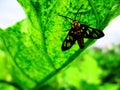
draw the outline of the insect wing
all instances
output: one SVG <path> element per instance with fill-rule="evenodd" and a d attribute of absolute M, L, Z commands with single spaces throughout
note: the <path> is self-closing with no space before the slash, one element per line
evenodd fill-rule
<path fill-rule="evenodd" d="M 76 40 L 76 37 L 74 33 L 74 29 L 72 27 L 65 39 L 63 43 L 62 44 L 62 51 L 63 51 L 67 50 L 72 47 Z"/>
<path fill-rule="evenodd" d="M 93 28 L 83 24 L 81 24 L 81 28 L 83 31 L 83 37 L 86 38 L 92 39 L 96 39 L 100 38 L 104 36 L 104 33 L 100 30 Z"/>

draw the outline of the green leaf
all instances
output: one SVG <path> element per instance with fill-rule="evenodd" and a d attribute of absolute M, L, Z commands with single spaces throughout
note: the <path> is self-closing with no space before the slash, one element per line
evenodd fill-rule
<path fill-rule="evenodd" d="M 94 40 L 86 40 L 85 44 L 85 48 L 81 50 L 76 43 L 70 50 L 63 52 L 61 50 L 61 45 L 67 33 L 62 30 L 70 30 L 71 26 L 71 24 L 67 20 L 62 17 L 59 16 L 58 13 L 67 16 L 71 18 L 74 18 L 74 13 L 70 13 L 69 11 L 76 12 L 81 5 L 84 4 L 83 9 L 82 7 L 81 11 L 87 11 L 89 12 L 81 14 L 81 19 L 80 19 L 81 23 L 87 23 L 87 24 L 92 26 L 103 30 L 113 18 L 120 14 L 120 5 L 117 1 L 113 0 L 109 1 L 110 0 L 103 1 L 105 0 L 75 0 L 71 2 L 70 1 L 72 0 L 65 0 L 67 1 L 59 0 L 18 0 L 19 4 L 20 3 L 24 10 L 26 14 L 26 19 L 23 20 L 17 23 L 13 26 L 8 28 L 5 30 L 0 30 L 0 35 L 1 41 L 4 45 L 4 51 L 9 57 L 10 62 L 13 67 L 15 70 L 11 71 L 12 79 L 21 85 L 25 88 L 32 88 L 35 90 L 39 89 L 43 84 L 62 69 L 69 64 L 85 50 L 93 41 Z M 79 18 L 78 14 L 77 19 Z M 23 84 L 26 83 L 28 84 Z"/>

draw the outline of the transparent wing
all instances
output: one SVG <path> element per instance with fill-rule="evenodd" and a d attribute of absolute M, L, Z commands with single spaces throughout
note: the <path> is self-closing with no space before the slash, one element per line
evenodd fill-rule
<path fill-rule="evenodd" d="M 72 47 L 76 40 L 76 37 L 74 33 L 74 29 L 72 27 L 65 39 L 62 44 L 62 51 L 64 51 L 70 49 Z"/>
<path fill-rule="evenodd" d="M 104 36 L 104 33 L 100 30 L 93 28 L 83 24 L 80 25 L 82 26 L 80 26 L 83 32 L 83 34 L 82 34 L 84 38 L 95 39 L 96 39 L 100 38 Z"/>

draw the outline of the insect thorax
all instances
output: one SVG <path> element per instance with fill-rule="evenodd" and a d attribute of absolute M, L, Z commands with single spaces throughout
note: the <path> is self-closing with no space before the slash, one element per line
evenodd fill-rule
<path fill-rule="evenodd" d="M 80 23 L 78 21 L 74 20 L 72 23 L 72 27 L 76 30 L 80 29 Z"/>

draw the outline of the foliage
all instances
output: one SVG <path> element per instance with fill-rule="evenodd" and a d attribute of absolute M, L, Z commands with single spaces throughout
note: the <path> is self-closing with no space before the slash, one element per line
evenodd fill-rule
<path fill-rule="evenodd" d="M 0 39 L 1 61 L 0 69 L 2 73 L 1 75 L 0 73 L 0 82 L 4 84 L 5 82 L 5 85 L 1 86 L 2 90 L 6 89 L 7 90 L 14 90 L 14 88 L 23 89 L 29 89 L 38 90 L 43 87 L 43 83 L 44 83 L 52 77 L 62 69 L 69 64 L 81 54 L 85 49 L 80 50 L 77 45 L 75 45 L 69 50 L 65 52 L 61 52 L 61 44 L 66 34 L 66 33 L 62 31 L 65 30 L 70 29 L 70 25 L 68 21 L 67 21 L 63 18 L 59 16 L 58 17 L 58 13 L 71 17 L 74 17 L 74 14 L 83 3 L 85 5 L 84 6 L 81 11 L 83 12 L 85 11 L 89 11 L 87 12 L 82 14 L 81 19 L 81 23 L 85 23 L 94 27 L 99 28 L 103 30 L 111 20 L 119 14 L 120 14 L 119 8 L 120 8 L 119 2 L 112 0 L 111 1 L 105 0 L 107 1 L 101 0 L 75 0 L 71 2 L 71 0 L 65 0 L 67 1 L 59 0 L 26 0 L 18 0 L 19 4 L 20 3 L 24 10 L 26 14 L 26 19 L 23 20 L 10 27 L 5 30 L 0 29 Z M 93 41 L 94 40 L 86 40 L 85 48 L 89 46 Z M 5 86 L 8 84 L 10 87 L 10 88 Z M 86 85 L 83 81 L 83 86 Z M 79 16 L 79 14 L 77 18 L 81 17 Z M 74 13 L 69 13 L 72 12 Z"/>
<path fill-rule="evenodd" d="M 99 48 L 94 48 L 87 50 L 82 54 L 81 58 L 79 58 L 73 63 L 72 63 L 71 67 L 69 67 L 65 70 L 60 73 L 49 82 L 40 89 L 49 90 L 119 90 L 120 88 L 120 67 L 119 69 L 120 63 L 120 56 L 119 58 L 120 50 L 120 46 L 114 46 L 114 48 L 110 49 L 106 49 L 106 51 L 104 52 Z M 49 89 L 43 89 L 48 86 L 49 86 Z"/>

